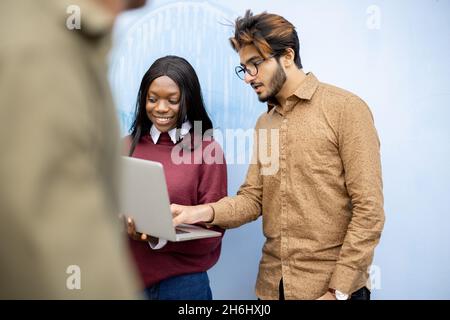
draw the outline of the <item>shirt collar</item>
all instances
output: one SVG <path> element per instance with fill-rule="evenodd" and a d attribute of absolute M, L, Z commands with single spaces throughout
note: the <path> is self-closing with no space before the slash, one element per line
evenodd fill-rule
<path fill-rule="evenodd" d="M 188 134 L 192 127 L 191 121 L 187 120 L 182 125 L 180 131 L 180 135 L 178 141 L 176 136 L 177 134 L 177 128 L 174 128 L 168 131 L 169 136 L 172 142 L 175 144 L 185 136 Z M 157 126 L 152 125 L 150 132 L 151 137 L 155 145 L 158 141 L 161 134 L 161 132 L 155 127 Z"/>
<path fill-rule="evenodd" d="M 295 90 L 288 98 L 286 102 L 286 106 L 280 106 L 277 100 L 273 99 L 268 101 L 268 112 L 277 107 L 280 108 L 285 109 L 285 111 L 290 111 L 294 106 L 298 100 L 298 99 L 303 100 L 310 100 L 318 88 L 319 82 L 313 73 L 306 73 L 306 77 L 299 85 Z"/>

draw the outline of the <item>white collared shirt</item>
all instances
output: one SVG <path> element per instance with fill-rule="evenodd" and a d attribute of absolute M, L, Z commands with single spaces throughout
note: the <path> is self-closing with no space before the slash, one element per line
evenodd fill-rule
<path fill-rule="evenodd" d="M 181 128 L 180 131 L 180 135 L 179 140 L 180 140 L 189 133 L 189 132 L 192 127 L 192 123 L 188 120 L 183 123 Z M 154 144 L 158 144 L 157 143 L 162 132 L 157 129 L 156 126 L 152 125 L 150 132 L 151 137 Z M 150 247 L 155 250 L 161 249 L 162 248 L 167 244 L 167 240 L 162 239 L 158 239 L 157 243 L 148 242 Z M 175 144 L 178 142 L 176 138 L 176 132 L 177 128 L 174 128 L 170 130 L 169 129 L 168 133 L 172 142 Z"/>
<path fill-rule="evenodd" d="M 182 125 L 180 131 L 180 135 L 179 140 L 181 139 L 188 134 L 192 127 L 191 121 L 187 120 Z M 162 132 L 161 132 L 157 129 L 155 125 L 152 125 L 150 132 L 151 137 L 155 145 L 157 143 Z M 172 128 L 174 129 L 169 130 L 168 133 L 172 142 L 175 144 L 178 142 L 176 138 L 176 132 L 177 128 Z"/>

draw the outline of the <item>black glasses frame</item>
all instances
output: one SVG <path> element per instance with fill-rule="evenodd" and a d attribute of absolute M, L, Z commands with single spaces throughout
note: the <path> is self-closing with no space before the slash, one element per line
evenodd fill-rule
<path fill-rule="evenodd" d="M 240 65 L 235 67 L 235 72 L 238 77 L 242 80 L 245 80 L 245 74 L 247 73 L 251 76 L 256 76 L 258 73 L 258 66 L 262 64 L 264 62 L 276 56 L 276 54 L 271 54 L 273 55 L 269 55 L 267 58 L 263 58 L 255 62 L 251 63 L 254 67 L 255 68 L 255 72 L 252 72 L 245 66 Z"/>

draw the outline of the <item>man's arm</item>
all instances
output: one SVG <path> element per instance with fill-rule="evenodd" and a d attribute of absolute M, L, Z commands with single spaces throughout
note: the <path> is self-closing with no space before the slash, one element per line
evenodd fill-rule
<path fill-rule="evenodd" d="M 203 163 L 200 170 L 199 177 L 199 182 L 197 191 L 198 203 L 203 204 L 219 200 L 227 195 L 227 166 L 223 156 L 223 152 L 220 146 L 217 142 L 213 141 L 209 146 L 214 146 L 215 152 L 221 153 L 216 158 L 221 158 L 223 162 L 217 163 Z M 158 252 L 173 252 L 187 254 L 205 255 L 215 251 L 222 241 L 222 237 L 214 237 L 193 241 L 173 242 L 169 242 Z M 212 226 L 213 230 L 224 234 L 224 230 L 216 226 Z M 190 207 L 183 207 L 186 208 L 197 208 L 203 205 L 198 206 Z M 198 222 L 204 222 L 200 218 Z M 204 208 L 211 208 L 208 206 L 204 206 Z M 172 208 L 176 207 L 172 204 Z M 201 241 L 201 246 L 198 245 Z"/>
<path fill-rule="evenodd" d="M 367 271 L 372 262 L 375 248 L 379 241 L 384 223 L 382 184 L 380 152 L 380 144 L 371 112 L 365 103 L 357 97 L 351 97 L 344 107 L 341 115 L 339 129 L 339 149 L 344 168 L 347 189 L 352 201 L 352 217 L 329 287 L 350 295 L 366 283 L 362 282 L 366 277 Z"/>
<path fill-rule="evenodd" d="M 262 205 L 262 178 L 260 173 L 261 167 L 257 154 L 258 139 L 257 135 L 254 135 L 254 142 L 252 159 L 247 173 L 246 180 L 237 193 L 237 196 L 231 197 L 226 197 L 217 202 L 192 207 L 180 206 L 175 204 L 170 207 L 174 216 L 173 224 L 176 225 L 183 223 L 191 224 L 201 222 L 205 222 L 210 224 L 219 226 L 225 229 L 238 227 L 248 222 L 255 220 L 261 215 Z M 259 120 L 255 127 L 257 133 Z"/>

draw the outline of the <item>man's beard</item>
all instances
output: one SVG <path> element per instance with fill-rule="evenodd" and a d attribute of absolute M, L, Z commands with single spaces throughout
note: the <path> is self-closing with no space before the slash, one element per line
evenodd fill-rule
<path fill-rule="evenodd" d="M 270 81 L 269 86 L 266 88 L 270 91 L 264 96 L 258 95 L 258 98 L 260 102 L 266 102 L 269 100 L 275 99 L 275 97 L 279 92 L 283 86 L 286 81 L 287 78 L 285 73 L 278 61 L 277 65 L 277 69 L 275 73 Z"/>

